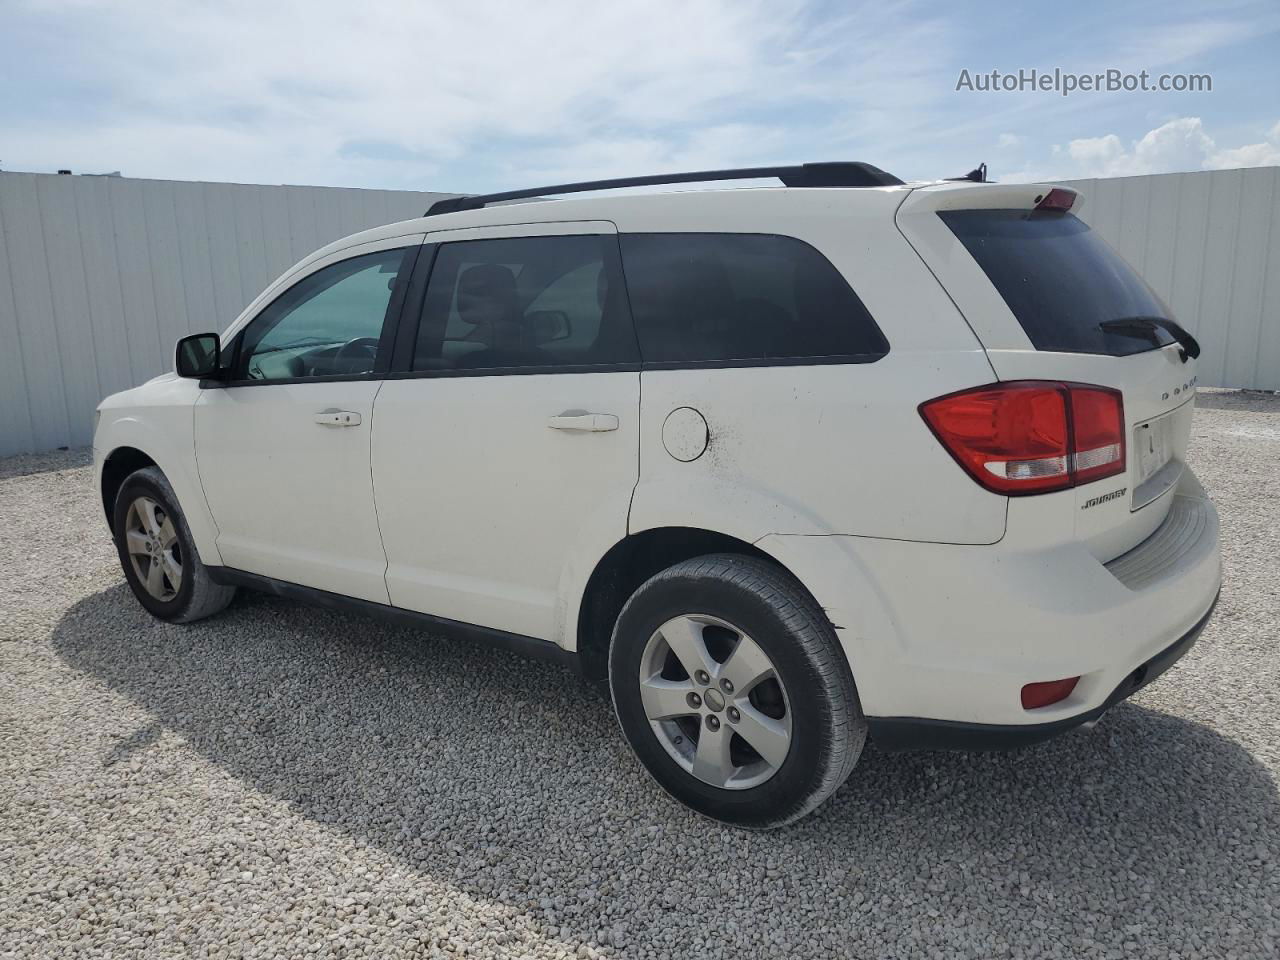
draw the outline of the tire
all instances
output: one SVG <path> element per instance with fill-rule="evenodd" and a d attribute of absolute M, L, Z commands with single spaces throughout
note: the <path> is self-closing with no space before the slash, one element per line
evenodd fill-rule
<path fill-rule="evenodd" d="M 114 507 L 114 537 L 125 577 L 138 601 L 155 617 L 169 622 L 188 623 L 213 615 L 226 607 L 235 596 L 235 587 L 216 584 L 200 559 L 174 491 L 162 471 L 154 466 L 138 470 L 127 477 L 119 490 Z M 154 567 L 159 581 L 150 578 Z"/>
<path fill-rule="evenodd" d="M 812 596 L 785 570 L 761 558 L 719 553 L 682 562 L 650 578 L 629 599 L 618 618 L 610 646 L 609 682 L 616 715 L 630 746 L 653 779 L 674 798 L 712 819 L 754 829 L 774 828 L 795 821 L 815 809 L 849 776 L 865 743 L 867 728 L 849 666 L 833 628 Z M 705 679 L 684 664 L 704 656 Z M 696 710 L 688 695 L 698 693 Z"/>

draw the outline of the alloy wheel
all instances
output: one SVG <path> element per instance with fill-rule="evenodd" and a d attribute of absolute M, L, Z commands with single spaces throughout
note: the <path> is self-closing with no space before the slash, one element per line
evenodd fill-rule
<path fill-rule="evenodd" d="M 649 638 L 641 660 L 639 682 L 642 705 L 652 731 L 675 762 L 699 780 L 721 789 L 739 790 L 760 786 L 780 769 L 791 749 L 792 726 L 788 697 L 776 667 L 758 643 L 734 625 L 706 614 L 687 614 L 668 620 Z"/>
<path fill-rule="evenodd" d="M 124 536 L 126 547 L 133 570 L 138 580 L 150 596 L 164 602 L 173 601 L 181 588 L 183 572 L 181 546 L 174 521 L 162 505 L 150 497 L 138 496 L 130 505 L 126 516 Z"/>

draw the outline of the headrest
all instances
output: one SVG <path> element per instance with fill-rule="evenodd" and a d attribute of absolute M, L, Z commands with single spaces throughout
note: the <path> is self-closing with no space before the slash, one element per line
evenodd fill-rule
<path fill-rule="evenodd" d="M 500 264 L 480 264 L 469 267 L 461 273 L 458 282 L 458 292 L 460 296 L 485 297 L 504 300 L 514 300 L 516 295 L 515 277 L 510 270 Z"/>

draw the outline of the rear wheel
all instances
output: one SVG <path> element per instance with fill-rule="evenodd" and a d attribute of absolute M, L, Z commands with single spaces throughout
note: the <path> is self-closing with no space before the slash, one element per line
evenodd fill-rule
<path fill-rule="evenodd" d="M 225 608 L 234 596 L 235 588 L 214 583 L 198 555 L 176 497 L 165 475 L 157 467 L 148 467 L 131 474 L 121 486 L 114 508 L 115 539 L 125 577 L 139 602 L 157 618 L 174 622 L 189 622 L 207 617 Z"/>
<path fill-rule="evenodd" d="M 867 732 L 847 662 L 832 628 L 811 596 L 785 571 L 766 560 L 736 555 L 714 555 L 683 562 L 649 579 L 629 600 L 618 619 L 610 651 L 610 686 L 619 722 L 635 753 L 655 780 L 674 797 L 711 818 L 764 829 L 788 823 L 812 811 L 844 781 L 859 756 Z"/>

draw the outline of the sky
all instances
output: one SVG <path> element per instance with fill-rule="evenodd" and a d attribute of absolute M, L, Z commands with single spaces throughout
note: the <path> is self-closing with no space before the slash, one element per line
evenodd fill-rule
<path fill-rule="evenodd" d="M 1280 5 L 1276 0 L 1037 3 L 768 0 L 669 0 L 517 3 L 282 0 L 153 3 L 148 0 L 0 0 L 0 170 L 106 172 L 153 178 L 479 192 L 590 178 L 808 161 L 864 160 L 909 180 L 956 176 L 985 161 L 994 180 L 1051 180 L 1280 164 Z M 1209 74 L 1211 92 L 1076 92 L 956 90 L 962 77 L 1030 69 L 1088 74 L 1103 71 Z"/>

